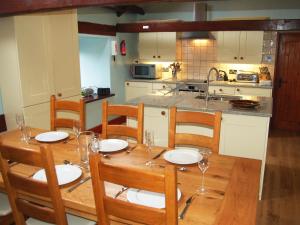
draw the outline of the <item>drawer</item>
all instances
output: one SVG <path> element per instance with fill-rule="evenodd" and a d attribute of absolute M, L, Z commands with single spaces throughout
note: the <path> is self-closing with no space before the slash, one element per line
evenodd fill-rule
<path fill-rule="evenodd" d="M 217 86 L 216 86 L 210 86 L 209 89 L 209 93 L 212 94 L 228 95 L 234 95 L 235 91 L 234 87 Z"/>
<path fill-rule="evenodd" d="M 150 82 L 136 82 L 129 81 L 125 82 L 125 88 L 126 86 L 131 87 L 139 87 L 143 88 L 145 87 L 149 88 L 148 87 L 152 88 L 152 83 Z"/>
<path fill-rule="evenodd" d="M 153 90 L 170 90 L 176 88 L 176 84 L 172 84 L 160 83 L 153 83 Z"/>
<path fill-rule="evenodd" d="M 272 89 L 256 88 L 250 88 L 240 87 L 236 87 L 235 90 L 235 95 L 246 95 L 257 96 L 268 97 L 272 97 Z"/>

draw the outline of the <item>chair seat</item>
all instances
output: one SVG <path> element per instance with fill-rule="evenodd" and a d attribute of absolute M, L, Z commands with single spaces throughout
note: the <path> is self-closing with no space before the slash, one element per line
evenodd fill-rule
<path fill-rule="evenodd" d="M 67 217 L 68 225 L 94 225 L 97 223 L 94 221 L 89 220 L 79 217 L 75 216 L 68 214 L 67 213 Z M 30 218 L 26 220 L 26 225 L 53 225 L 52 223 L 48 223 L 32 218 Z"/>
<path fill-rule="evenodd" d="M 0 203 L 1 201 L 0 208 L 0 216 L 3 216 L 8 214 L 12 212 L 11 209 L 10 204 L 8 198 L 8 196 L 6 194 L 2 193 L 0 193 Z"/>

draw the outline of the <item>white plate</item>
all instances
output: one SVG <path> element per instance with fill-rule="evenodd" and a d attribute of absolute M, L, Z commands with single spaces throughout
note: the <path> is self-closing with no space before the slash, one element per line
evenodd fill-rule
<path fill-rule="evenodd" d="M 55 167 L 59 185 L 62 185 L 73 182 L 74 181 L 79 178 L 82 174 L 82 170 L 78 167 L 73 165 L 56 165 Z M 42 169 L 38 171 L 33 175 L 33 179 L 46 182 L 47 180 L 44 169 Z"/>
<path fill-rule="evenodd" d="M 165 208 L 165 195 L 161 193 L 152 192 L 148 191 L 131 188 L 129 188 L 127 194 L 127 199 L 129 202 L 145 206 L 156 208 Z M 178 188 L 177 191 L 177 197 L 178 201 L 180 200 L 181 196 L 181 192 Z"/>
<path fill-rule="evenodd" d="M 68 137 L 70 135 L 66 132 L 58 131 L 50 131 L 52 132 L 47 132 L 39 134 L 35 137 L 36 140 L 42 142 L 54 142 L 62 140 Z"/>
<path fill-rule="evenodd" d="M 176 164 L 181 164 L 185 165 L 197 163 L 197 162 L 201 161 L 202 157 L 200 153 L 197 150 L 189 148 L 181 148 L 179 149 L 171 150 L 166 152 L 163 156 L 166 161 Z"/>
<path fill-rule="evenodd" d="M 128 148 L 128 142 L 120 139 L 105 139 L 100 141 L 100 152 L 113 152 L 121 150 L 126 148 L 127 146 Z"/>

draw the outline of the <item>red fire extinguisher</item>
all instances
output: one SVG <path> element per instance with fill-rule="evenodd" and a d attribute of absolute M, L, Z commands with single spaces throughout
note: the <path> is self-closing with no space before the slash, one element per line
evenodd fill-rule
<path fill-rule="evenodd" d="M 120 44 L 120 51 L 122 56 L 126 56 L 126 44 L 125 40 L 122 40 Z"/>

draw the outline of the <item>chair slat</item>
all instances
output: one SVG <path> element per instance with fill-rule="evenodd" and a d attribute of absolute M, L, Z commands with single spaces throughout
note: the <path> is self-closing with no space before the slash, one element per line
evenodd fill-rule
<path fill-rule="evenodd" d="M 144 106 L 141 102 L 137 107 L 135 106 L 121 105 L 109 105 L 107 101 L 105 99 L 102 103 L 102 138 L 108 138 L 108 137 L 113 135 L 129 137 L 135 138 L 137 141 L 137 143 L 143 143 L 143 130 L 144 110 Z M 117 116 L 124 116 L 132 118 L 135 118 L 137 121 L 137 128 L 129 127 L 125 125 L 112 125 L 108 123 L 108 120 L 109 116 Z"/>
<path fill-rule="evenodd" d="M 137 137 L 137 134 L 138 130 L 136 128 L 130 127 L 123 125 L 108 125 L 107 128 L 107 133 L 115 135 L 130 137 L 135 138 Z"/>
<path fill-rule="evenodd" d="M 23 191 L 36 194 L 40 196 L 47 197 L 51 196 L 50 195 L 47 183 L 39 181 L 33 180 L 30 178 L 25 177 L 17 174 L 14 174 L 9 171 L 7 174 L 9 180 L 12 186 L 17 189 Z"/>
<path fill-rule="evenodd" d="M 35 218 L 42 221 L 49 223 L 56 223 L 55 214 L 54 210 L 47 207 L 44 207 L 27 201 L 22 199 L 17 199 L 16 202 L 18 209 L 24 213 L 24 215 Z"/>
<path fill-rule="evenodd" d="M 56 118 L 58 119 L 55 119 L 56 128 L 71 128 L 72 130 L 74 122 L 75 121 L 77 121 L 72 119 Z"/>
<path fill-rule="evenodd" d="M 150 190 L 163 193 L 165 188 L 164 183 L 164 176 L 161 174 L 154 173 L 150 171 L 141 171 L 134 168 L 123 167 L 105 164 L 101 165 L 99 171 L 100 175 L 100 179 L 113 183 L 117 183 L 124 186 L 131 187 L 139 189 Z M 122 176 L 118 175 L 122 174 Z"/>
<path fill-rule="evenodd" d="M 175 135 L 175 145 L 191 145 L 204 147 L 208 148 L 212 148 L 212 143 L 213 141 L 211 137 L 207 137 L 207 136 L 192 134 L 178 133 L 176 134 Z"/>
<path fill-rule="evenodd" d="M 162 224 L 162 221 L 164 221 L 166 215 L 165 210 L 157 209 L 139 205 L 133 204 L 121 200 L 115 199 L 117 200 L 107 197 L 104 198 L 104 203 L 107 210 L 107 214 L 109 215 L 113 215 L 118 217 L 136 222 L 146 224 Z"/>
<path fill-rule="evenodd" d="M 76 104 L 75 103 L 74 105 L 74 101 L 63 100 L 65 101 L 56 101 L 55 108 L 56 106 L 56 110 L 65 110 L 74 111 L 78 113 L 80 112 L 80 106 L 79 102 L 75 102 Z"/>
<path fill-rule="evenodd" d="M 215 116 L 215 115 L 207 113 L 197 112 L 181 111 L 176 113 L 176 122 L 179 123 L 196 123 L 206 125 L 212 127 L 214 126 Z"/>

